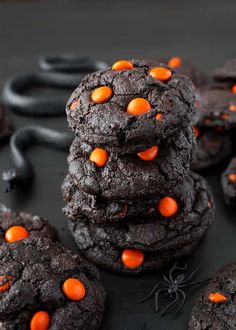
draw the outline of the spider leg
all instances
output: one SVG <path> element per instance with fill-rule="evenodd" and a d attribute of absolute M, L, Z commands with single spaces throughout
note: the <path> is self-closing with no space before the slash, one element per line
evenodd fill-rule
<path fill-rule="evenodd" d="M 199 270 L 200 268 L 200 266 L 198 266 L 186 279 L 181 283 L 184 284 L 193 278 Z"/>
<path fill-rule="evenodd" d="M 170 269 L 169 273 L 169 277 L 172 282 L 174 282 L 173 277 L 173 273 L 177 270 L 184 270 L 182 271 L 186 270 L 187 266 L 187 264 L 186 264 L 182 267 L 178 266 L 178 265 L 177 261 L 171 269 Z"/>
<path fill-rule="evenodd" d="M 163 277 L 163 278 L 167 283 L 171 285 L 172 283 L 173 285 L 173 282 L 170 278 L 169 280 L 165 274 Z"/>
<path fill-rule="evenodd" d="M 148 294 L 148 295 L 143 298 L 139 303 L 142 303 L 146 301 L 152 297 L 154 295 L 156 290 L 158 289 L 159 285 L 163 284 L 160 280 L 158 283 L 154 285 L 154 286 Z"/>
<path fill-rule="evenodd" d="M 210 281 L 211 278 L 208 278 L 208 279 L 197 281 L 192 282 L 188 283 L 184 283 L 180 285 L 179 284 L 179 288 L 181 288 L 193 285 L 200 284 L 204 284 L 206 281 L 206 283 Z"/>
<path fill-rule="evenodd" d="M 155 311 L 157 314 L 160 308 L 159 307 L 159 300 L 158 302 L 159 298 L 159 294 L 162 292 L 167 290 L 166 288 L 162 288 L 158 290 L 155 294 Z"/>
<path fill-rule="evenodd" d="M 179 298 L 179 295 L 177 291 L 175 292 L 174 292 L 176 297 L 175 298 L 173 301 L 162 310 L 160 315 L 162 316 L 166 314 L 167 310 L 168 311 L 175 305 Z"/>
<path fill-rule="evenodd" d="M 179 289 L 177 289 L 177 293 L 178 291 L 182 296 L 182 302 L 178 308 L 174 313 L 174 314 L 178 314 L 182 309 L 184 305 L 186 300 L 186 296 L 183 290 Z"/>

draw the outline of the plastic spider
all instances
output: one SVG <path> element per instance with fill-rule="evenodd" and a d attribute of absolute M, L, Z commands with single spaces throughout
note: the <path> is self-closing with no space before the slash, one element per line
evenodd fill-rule
<path fill-rule="evenodd" d="M 197 267 L 193 272 L 188 275 L 184 274 L 184 272 L 187 268 L 187 263 L 182 267 L 178 266 L 176 262 L 167 274 L 169 275 L 164 275 L 162 280 L 158 282 L 147 296 L 142 299 L 141 303 L 145 302 L 153 296 L 155 296 L 155 312 L 158 313 L 159 311 L 162 316 L 172 311 L 175 314 L 179 313 L 182 309 L 185 303 L 186 299 L 186 295 L 182 288 L 194 285 L 203 283 L 210 280 L 208 279 L 199 281 L 195 281 L 191 282 L 191 281 L 199 270 L 201 267 Z M 160 311 L 159 302 L 159 297 L 161 293 L 165 293 L 165 295 L 170 297 L 172 300 L 170 303 Z M 178 304 L 176 311 L 173 311 L 173 308 Z M 174 274 L 178 272 L 180 274 Z"/>

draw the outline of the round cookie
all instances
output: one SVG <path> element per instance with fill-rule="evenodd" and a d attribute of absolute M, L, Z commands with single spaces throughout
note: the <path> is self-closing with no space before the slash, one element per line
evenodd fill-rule
<path fill-rule="evenodd" d="M 90 260 L 94 263 L 103 268 L 117 272 L 127 274 L 136 274 L 154 270 L 167 265 L 174 260 L 190 253 L 205 233 L 213 220 L 213 204 L 207 183 L 200 176 L 192 173 L 183 186 L 176 187 L 169 191 L 169 197 L 173 198 L 177 203 L 177 208 L 176 213 L 171 216 L 162 215 L 160 205 L 167 195 L 163 195 L 159 196 L 158 204 L 158 211 L 155 219 L 141 218 L 137 221 L 129 221 L 110 225 L 102 226 L 93 225 L 82 212 L 75 220 L 68 219 L 69 227 L 81 252 Z M 126 266 L 123 262 L 122 258 L 124 251 L 129 249 L 137 251 L 143 256 L 143 261 L 138 267 L 132 268 Z"/>
<path fill-rule="evenodd" d="M 100 167 L 90 159 L 93 151 L 91 147 L 83 148 L 78 139 L 75 139 L 71 147 L 68 159 L 69 169 L 69 173 L 78 187 L 86 193 L 100 196 L 110 200 L 125 199 L 131 199 L 154 195 L 164 189 L 177 184 L 186 174 L 194 152 L 195 138 L 191 127 L 185 132 L 180 132 L 178 136 L 171 137 L 167 140 L 163 141 L 158 147 L 158 152 L 155 158 L 150 161 L 143 160 L 138 154 L 129 154 L 121 155 L 114 153 L 108 153 L 106 162 Z"/>
<path fill-rule="evenodd" d="M 215 127 L 229 129 L 236 126 L 236 94 L 232 92 L 231 88 L 227 86 L 221 85 L 214 86 L 210 86 L 197 90 L 197 107 L 195 102 L 196 115 L 192 122 L 200 127 Z"/>
<path fill-rule="evenodd" d="M 162 64 L 155 61 L 150 62 L 145 61 L 131 60 L 129 69 L 118 70 L 113 67 L 106 70 L 96 72 L 86 76 L 82 82 L 72 95 L 67 104 L 66 111 L 69 124 L 80 140 L 88 143 L 93 146 L 120 148 L 124 146 L 135 147 L 141 143 L 144 147 L 146 143 L 153 145 L 159 138 L 164 139 L 168 136 L 173 135 L 181 129 L 187 127 L 193 115 L 193 106 L 195 98 L 192 83 L 187 77 L 177 74 Z M 161 67 L 157 71 L 154 68 Z"/>
<path fill-rule="evenodd" d="M 232 263 L 225 266 L 218 270 L 216 274 L 210 282 L 207 287 L 203 294 L 198 298 L 193 309 L 188 327 L 188 330 L 204 330 L 208 329 L 221 330 L 232 330 L 236 329 L 236 263 Z"/>
<path fill-rule="evenodd" d="M 229 132 L 225 131 L 220 132 L 212 129 L 205 129 L 197 128 L 198 135 L 197 140 L 198 147 L 192 162 L 191 167 L 194 170 L 198 171 L 215 166 L 230 156 L 233 150 L 231 137 Z"/>
<path fill-rule="evenodd" d="M 11 135 L 12 131 L 12 127 L 9 121 L 9 120 L 6 119 L 3 106 L 1 104 L 0 107 L 0 143 L 6 139 Z"/>
<path fill-rule="evenodd" d="M 236 157 L 233 157 L 228 166 L 222 175 L 221 180 L 224 196 L 226 203 L 227 204 L 231 206 L 236 206 Z"/>
<path fill-rule="evenodd" d="M 1 282 L 5 281 L 2 287 L 0 285 L 0 325 L 1 329 L 8 330 L 20 329 L 24 330 L 33 329 L 47 329 L 54 330 L 61 329 L 72 330 L 76 329 L 91 330 L 98 329 L 100 325 L 104 309 L 104 301 L 105 295 L 104 290 L 99 281 L 98 273 L 93 266 L 79 256 L 74 254 L 59 244 L 46 239 L 29 239 L 10 244 L 5 244 L 0 247 L 0 256 Z"/>
<path fill-rule="evenodd" d="M 8 240 L 10 241 L 14 241 L 18 238 L 22 237 L 26 238 L 26 236 L 30 238 L 46 238 L 56 242 L 57 238 L 57 234 L 55 229 L 44 219 L 38 216 L 22 212 L 19 213 L 10 211 L 0 211 L 0 245 Z"/>
<path fill-rule="evenodd" d="M 227 82 L 236 82 L 236 58 L 232 59 L 231 59 L 225 62 L 223 66 L 217 69 L 213 72 L 213 76 L 215 80 Z"/>

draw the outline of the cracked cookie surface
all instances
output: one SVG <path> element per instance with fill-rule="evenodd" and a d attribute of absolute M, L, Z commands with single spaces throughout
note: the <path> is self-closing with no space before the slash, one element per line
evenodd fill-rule
<path fill-rule="evenodd" d="M 47 239 L 36 238 L 31 238 L 10 244 L 3 244 L 0 248 L 0 255 L 1 281 L 4 277 L 9 279 L 9 287 L 1 291 L 2 286 L 0 286 L 0 328 L 6 330 L 13 330 L 17 329 L 28 330 L 33 319 L 37 312 L 42 311 L 46 312 L 50 320 L 48 329 L 53 330 L 63 329 L 67 330 L 78 329 L 89 330 L 98 329 L 101 322 L 104 306 L 105 293 L 103 288 L 99 281 L 98 273 L 94 267 L 78 255 L 76 255 L 59 244 Z M 79 299 L 68 295 L 68 288 L 65 290 L 65 282 L 71 278 L 79 282 L 84 291 L 83 297 Z"/>
<path fill-rule="evenodd" d="M 66 111 L 69 124 L 80 140 L 88 143 L 93 146 L 102 147 L 122 148 L 127 145 L 135 149 L 141 143 L 143 148 L 146 144 L 153 144 L 159 139 L 165 139 L 167 136 L 174 135 L 182 128 L 186 128 L 189 124 L 193 115 L 193 106 L 195 98 L 192 84 L 188 77 L 177 74 L 172 70 L 170 79 L 164 82 L 153 78 L 150 73 L 151 68 L 160 66 L 165 67 L 165 65 L 156 61 L 146 61 L 132 60 L 133 69 L 116 71 L 111 69 L 96 72 L 85 77 L 79 87 L 74 91 L 67 104 Z M 130 101 L 140 97 L 145 98 L 149 103 L 151 107 L 149 111 L 140 115 L 135 116 L 131 115 L 127 112 L 127 107 Z M 109 99 L 101 103 L 94 103 L 91 99 L 91 94 L 97 87 L 106 86 L 112 90 L 112 94 Z"/>

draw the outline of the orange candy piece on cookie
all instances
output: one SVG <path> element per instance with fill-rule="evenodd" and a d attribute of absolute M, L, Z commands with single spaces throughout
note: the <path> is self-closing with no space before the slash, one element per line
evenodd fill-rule
<path fill-rule="evenodd" d="M 137 250 L 129 249 L 127 249 L 123 251 L 121 258 L 123 263 L 126 267 L 130 269 L 134 269 L 139 267 L 143 264 L 144 260 L 144 255 L 141 251 Z"/>
<path fill-rule="evenodd" d="M 171 78 L 172 74 L 171 70 L 167 69 L 169 68 L 161 67 L 156 67 L 152 68 L 149 72 L 149 73 L 154 79 L 162 81 L 167 81 Z"/>
<path fill-rule="evenodd" d="M 176 214 L 178 210 L 178 205 L 176 201 L 176 200 L 169 196 L 167 196 L 165 197 L 159 201 L 158 205 L 158 209 L 160 213 L 163 217 L 170 217 Z"/>
<path fill-rule="evenodd" d="M 142 98 L 134 98 L 134 99 L 130 101 L 127 107 L 127 112 L 131 115 L 135 116 L 140 115 L 146 113 L 151 109 L 151 105 L 150 104 L 146 99 Z"/>
<path fill-rule="evenodd" d="M 130 70 L 132 70 L 134 66 L 133 65 L 130 61 L 124 60 L 120 60 L 116 62 L 112 65 L 112 70 L 115 71 Z"/>
<path fill-rule="evenodd" d="M 211 302 L 216 303 L 225 302 L 227 301 L 227 297 L 226 297 L 220 293 L 217 292 L 209 294 L 208 298 Z"/>
<path fill-rule="evenodd" d="M 9 243 L 13 243 L 15 242 L 29 237 L 29 233 L 24 227 L 20 226 L 12 226 L 6 231 L 5 236 L 5 240 Z"/>
<path fill-rule="evenodd" d="M 63 291 L 66 297 L 70 299 L 70 300 L 77 301 L 81 300 L 85 297 L 86 293 L 86 292 L 85 288 L 82 282 L 75 278 L 68 278 L 63 284 Z"/>
<path fill-rule="evenodd" d="M 112 96 L 113 92 L 111 88 L 107 86 L 102 86 L 93 90 L 93 92 L 91 94 L 91 98 L 94 103 L 102 103 L 108 101 Z"/>
<path fill-rule="evenodd" d="M 90 155 L 89 160 L 94 163 L 99 167 L 101 167 L 105 166 L 108 160 L 109 154 L 107 151 L 101 148 L 95 148 Z"/>
<path fill-rule="evenodd" d="M 49 329 L 50 319 L 49 314 L 47 312 L 43 311 L 38 311 L 38 312 L 34 314 L 31 320 L 30 325 L 30 330 L 47 330 Z"/>
<path fill-rule="evenodd" d="M 229 110 L 232 111 L 236 111 L 236 104 L 232 104 L 229 106 Z"/>
<path fill-rule="evenodd" d="M 232 93 L 236 94 L 236 84 L 233 85 L 231 91 L 232 89 Z"/>
<path fill-rule="evenodd" d="M 180 57 L 172 57 L 168 62 L 168 66 L 169 66 L 174 68 L 179 67 L 182 65 L 182 61 Z"/>
<path fill-rule="evenodd" d="M 197 139 L 200 135 L 200 131 L 198 127 L 194 126 L 193 125 L 194 134 Z"/>
<path fill-rule="evenodd" d="M 152 147 L 147 149 L 143 151 L 138 153 L 138 156 L 143 160 L 147 161 L 151 161 L 155 159 L 157 157 L 159 149 L 158 146 L 154 146 Z"/>
<path fill-rule="evenodd" d="M 12 276 L 7 276 L 1 275 L 0 278 L 0 293 L 4 293 L 4 292 L 8 291 L 13 283 L 13 279 Z"/>
<path fill-rule="evenodd" d="M 228 175 L 228 179 L 233 182 L 236 182 L 236 174 L 234 173 Z"/>

